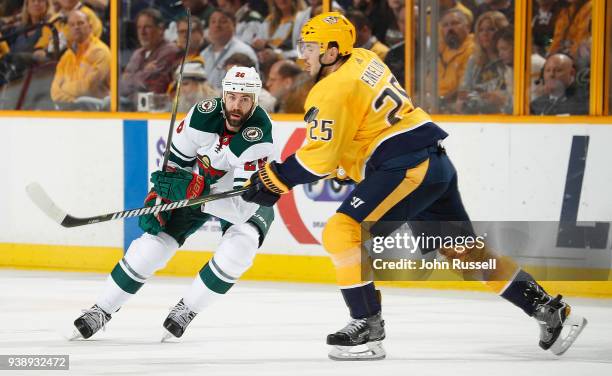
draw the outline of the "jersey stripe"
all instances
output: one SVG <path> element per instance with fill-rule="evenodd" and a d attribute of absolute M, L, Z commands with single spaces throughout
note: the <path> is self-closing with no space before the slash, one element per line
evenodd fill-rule
<path fill-rule="evenodd" d="M 174 144 L 172 144 L 171 147 L 171 153 L 176 153 L 178 157 L 179 157 L 184 160 L 188 161 L 192 161 L 196 158 L 194 157 L 190 157 L 184 154 L 180 151 L 178 150 Z"/>

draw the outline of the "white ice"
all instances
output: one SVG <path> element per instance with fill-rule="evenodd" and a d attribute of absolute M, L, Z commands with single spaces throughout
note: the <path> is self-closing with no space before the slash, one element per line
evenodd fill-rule
<path fill-rule="evenodd" d="M 419 375 L 555 375 L 587 376 L 612 374 L 612 300 L 569 298 L 574 309 L 588 318 L 589 324 L 571 349 L 562 358 L 541 350 L 537 345 L 538 331 L 537 323 L 513 306 L 492 294 L 466 292 L 383 288 L 384 317 L 386 321 L 387 339 L 384 343 L 388 356 L 386 360 L 374 362 L 335 362 L 327 359 L 326 335 L 344 326 L 348 313 L 339 293 L 333 285 L 287 284 L 243 281 L 236 285 L 221 301 L 198 316 L 179 343 L 160 343 L 162 332 L 161 323 L 191 280 L 183 278 L 154 278 L 112 318 L 106 329 L 89 340 L 67 342 L 62 336 L 82 309 L 91 306 L 103 284 L 104 275 L 93 274 L 0 270 L 0 354 L 70 354 L 70 371 L 55 371 L 50 374 L 131 375 L 334 375 Z M 20 371 L 25 375 L 41 374 L 35 371 Z M 0 370 L 0 376 L 12 373 Z"/>

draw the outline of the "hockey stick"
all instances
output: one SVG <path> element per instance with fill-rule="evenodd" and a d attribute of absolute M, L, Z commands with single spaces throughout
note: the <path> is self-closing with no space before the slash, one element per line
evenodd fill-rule
<path fill-rule="evenodd" d="M 44 190 L 38 183 L 31 183 L 26 186 L 26 191 L 29 197 L 38 208 L 54 221 L 65 227 L 76 227 L 96 223 L 120 219 L 136 217 L 144 215 L 166 211 L 203 204 L 208 202 L 240 195 L 249 188 L 244 187 L 233 190 L 190 199 L 160 204 L 149 207 L 143 207 L 89 217 L 75 217 L 67 213 L 57 206 Z"/>
<path fill-rule="evenodd" d="M 178 103 L 183 77 L 183 71 L 185 62 L 189 53 L 191 30 L 191 14 L 190 9 L 186 7 L 187 17 L 187 24 L 188 28 L 187 31 L 185 52 L 182 59 L 179 71 L 179 75 L 178 80 L 176 86 L 176 90 L 173 102 L 172 109 L 171 119 L 167 138 L 166 147 L 162 164 L 161 171 L 165 171 L 168 163 L 172 141 L 172 137 L 174 129 L 178 108 Z M 158 203 L 160 201 L 155 201 Z"/>

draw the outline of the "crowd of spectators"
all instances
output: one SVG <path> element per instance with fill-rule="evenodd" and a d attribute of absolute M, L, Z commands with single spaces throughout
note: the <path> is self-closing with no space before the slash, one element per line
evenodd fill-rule
<path fill-rule="evenodd" d="M 439 32 L 438 79 L 439 112 L 458 114 L 511 114 L 513 107 L 513 92 L 514 0 L 487 0 L 477 1 L 441 0 L 440 5 Z M 532 46 L 529 58 L 531 73 L 528 92 L 530 100 L 530 113 L 540 115 L 569 114 L 588 114 L 591 37 L 591 0 L 534 0 L 531 24 Z"/>
<path fill-rule="evenodd" d="M 321 0 L 121 0 L 119 12 L 120 39 L 118 97 L 120 111 L 169 111 L 174 96 L 179 63 L 187 45 L 187 8 L 191 11 L 191 32 L 178 110 L 185 111 L 195 102 L 221 94 L 221 80 L 230 66 L 238 64 L 255 67 L 260 73 L 266 89 L 261 98 L 262 105 L 272 112 L 300 113 L 313 82 L 301 69 L 295 52 L 300 29 L 307 20 L 322 11 Z M 104 110 L 110 108 L 110 21 L 109 0 L 3 0 L 0 11 L 0 108 L 7 90 L 35 84 L 36 80 L 25 80 L 26 76 L 43 77 L 40 71 L 50 73 L 51 78 L 43 82 L 49 101 L 37 108 Z M 511 0 L 439 0 L 437 79 L 438 112 L 457 114 L 511 114 L 513 109 L 514 17 L 515 2 Z M 592 0 L 533 0 L 531 74 L 528 87 L 531 114 L 588 114 L 588 89 L 590 58 Z M 356 27 L 356 46 L 372 50 L 386 62 L 400 82 L 404 82 L 405 50 L 405 5 L 403 0 L 332 0 L 332 8 L 345 14 Z"/>
<path fill-rule="evenodd" d="M 108 45 L 109 31 L 108 21 L 108 0 L 7 0 L 0 8 L 0 109 L 20 108 L 20 101 L 27 95 L 36 99 L 32 109 L 84 109 L 99 110 L 109 106 L 110 74 L 111 55 Z M 20 98 L 16 103 L 15 98 Z"/>

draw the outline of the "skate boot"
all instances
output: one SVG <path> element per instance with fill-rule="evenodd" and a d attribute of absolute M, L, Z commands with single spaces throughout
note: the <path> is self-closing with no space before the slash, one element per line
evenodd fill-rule
<path fill-rule="evenodd" d="M 162 339 L 162 342 L 173 337 L 180 338 L 183 334 L 189 324 L 198 313 L 191 311 L 184 303 L 182 298 L 172 309 L 162 325 L 167 331 Z"/>
<path fill-rule="evenodd" d="M 539 344 L 542 349 L 549 350 L 556 355 L 561 355 L 566 352 L 576 339 L 588 322 L 586 319 L 571 312 L 571 307 L 566 303 L 562 301 L 562 296 L 558 295 L 553 299 L 551 299 L 547 302 L 542 302 L 537 305 L 533 316 L 537 320 L 540 327 L 540 339 Z"/>
<path fill-rule="evenodd" d="M 83 310 L 83 314 L 74 321 L 74 325 L 79 332 L 75 331 L 71 339 L 75 339 L 80 337 L 87 339 L 100 330 L 104 328 L 107 322 L 111 319 L 111 315 L 107 313 L 97 305 L 93 305 L 91 309 Z"/>
<path fill-rule="evenodd" d="M 380 360 L 385 358 L 386 354 L 381 342 L 385 338 L 384 323 L 380 312 L 373 316 L 361 319 L 352 319 L 346 326 L 335 333 L 327 335 L 327 344 L 334 346 L 328 355 L 330 359 L 339 361 L 350 360 Z"/>

